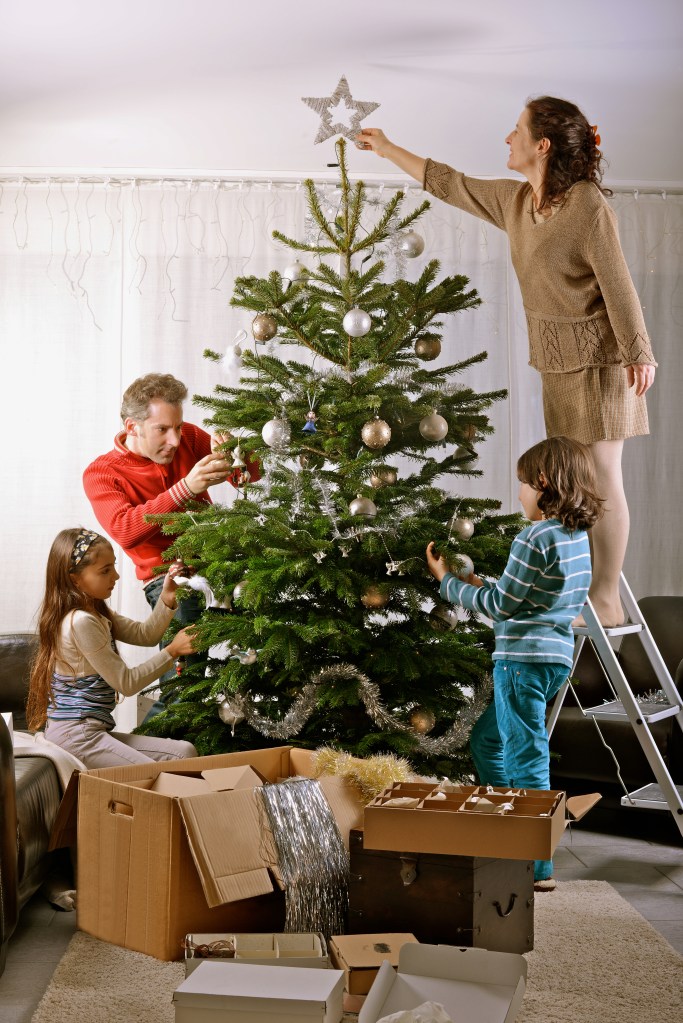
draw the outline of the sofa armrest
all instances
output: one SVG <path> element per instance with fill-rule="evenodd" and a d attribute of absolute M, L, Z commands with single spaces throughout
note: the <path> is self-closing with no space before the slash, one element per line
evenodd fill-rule
<path fill-rule="evenodd" d="M 16 792 L 13 749 L 10 734 L 4 719 L 0 717 L 0 974 L 3 970 L 8 939 L 14 931 L 18 917 L 17 829 Z"/>

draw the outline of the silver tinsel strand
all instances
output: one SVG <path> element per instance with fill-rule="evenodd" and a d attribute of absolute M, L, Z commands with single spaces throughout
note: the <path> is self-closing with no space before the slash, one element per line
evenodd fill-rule
<path fill-rule="evenodd" d="M 346 924 L 345 916 L 348 903 L 349 857 L 330 807 L 317 780 L 296 778 L 280 783 L 267 785 L 255 790 L 260 797 L 264 830 L 272 834 L 281 876 L 285 886 L 286 913 L 285 932 L 321 931 L 326 938 L 344 932 Z"/>

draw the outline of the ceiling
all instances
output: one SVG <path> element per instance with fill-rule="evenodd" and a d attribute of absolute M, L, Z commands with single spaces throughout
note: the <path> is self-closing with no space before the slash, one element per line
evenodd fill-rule
<path fill-rule="evenodd" d="M 683 104 L 683 2 L 679 0 L 572 0 L 571 4 L 539 0 L 467 0 L 346 0 L 338 4 L 317 0 L 231 2 L 227 0 L 37 0 L 5 5 L 0 43 L 0 168 L 63 168 L 283 172 L 314 172 L 333 159 L 333 141 L 313 145 L 319 119 L 300 97 L 330 95 L 343 73 L 355 98 L 381 104 L 365 123 L 383 127 L 389 136 L 413 151 L 442 159 L 476 175 L 506 174 L 504 140 L 529 95 L 548 93 L 574 100 L 599 127 L 612 181 L 683 186 L 681 111 Z M 390 168 L 377 157 L 352 151 L 351 168 L 384 175 Z"/>

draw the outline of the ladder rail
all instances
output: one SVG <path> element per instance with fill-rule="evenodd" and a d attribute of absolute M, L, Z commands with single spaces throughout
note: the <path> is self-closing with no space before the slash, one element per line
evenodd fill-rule
<path fill-rule="evenodd" d="M 638 623 L 642 625 L 642 631 L 640 635 L 642 645 L 659 683 L 660 687 L 665 694 L 669 703 L 673 706 L 678 705 L 680 709 L 675 719 L 683 732 L 683 700 L 656 644 L 649 628 L 626 580 L 622 574 L 620 581 L 620 593 L 622 601 L 632 621 L 637 620 L 632 616 L 637 615 Z"/>

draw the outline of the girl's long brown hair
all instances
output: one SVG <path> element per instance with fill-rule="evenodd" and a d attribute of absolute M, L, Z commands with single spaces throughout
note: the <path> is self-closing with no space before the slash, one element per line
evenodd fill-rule
<path fill-rule="evenodd" d="M 549 209 L 553 204 L 561 201 L 570 187 L 578 181 L 591 181 L 606 195 L 612 195 L 611 190 L 601 186 L 603 155 L 596 143 L 597 136 L 585 116 L 576 105 L 565 100 L 547 96 L 542 96 L 528 101 L 526 107 L 529 113 L 529 127 L 531 136 L 535 142 L 547 137 L 551 145 L 544 165 L 544 176 L 540 209 Z"/>
<path fill-rule="evenodd" d="M 38 731 L 46 722 L 48 705 L 52 698 L 52 675 L 59 652 L 62 621 L 73 610 L 94 610 L 111 620 L 111 612 L 103 600 L 90 600 L 77 588 L 71 576 L 77 576 L 97 555 L 104 545 L 109 545 L 109 541 L 100 535 L 89 547 L 77 567 L 73 570 L 71 561 L 75 543 L 83 528 L 63 529 L 56 537 L 51 547 L 47 560 L 45 592 L 40 612 L 38 629 L 39 637 L 38 649 L 32 665 L 26 711 L 28 728 L 32 731 Z"/>
<path fill-rule="evenodd" d="M 558 519 L 569 531 L 591 528 L 603 513 L 603 499 L 598 496 L 593 458 L 588 447 L 575 440 L 560 436 L 542 441 L 521 455 L 517 464 L 517 472 L 520 482 L 526 483 L 539 492 L 538 505 L 545 517 Z"/>

